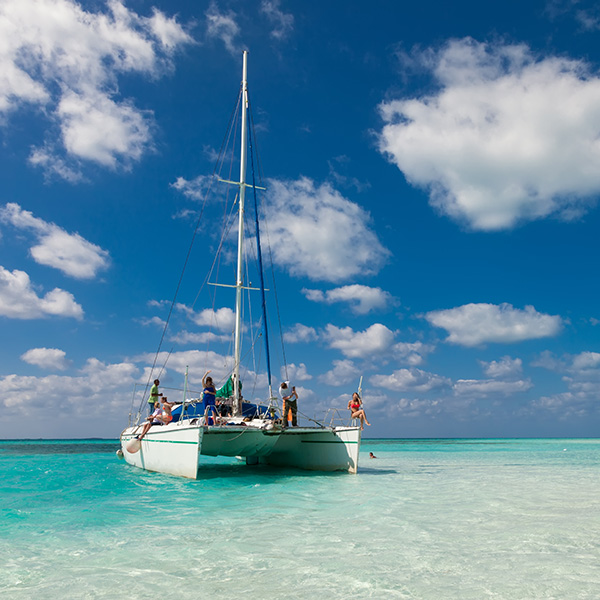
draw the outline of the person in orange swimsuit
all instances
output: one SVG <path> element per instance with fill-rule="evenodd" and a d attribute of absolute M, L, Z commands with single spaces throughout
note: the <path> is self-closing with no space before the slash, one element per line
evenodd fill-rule
<path fill-rule="evenodd" d="M 172 404 L 166 401 L 167 397 L 163 397 L 162 410 L 161 410 L 159 401 L 156 401 L 155 406 L 155 410 L 151 416 L 147 420 L 142 429 L 141 434 L 137 435 L 135 439 L 142 440 L 146 434 L 153 425 L 165 425 L 172 421 L 172 417 L 171 410 Z"/>
<path fill-rule="evenodd" d="M 348 404 L 348 408 L 351 412 L 351 416 L 354 420 L 354 418 L 360 419 L 361 425 L 361 430 L 363 430 L 365 424 L 370 426 L 364 410 L 362 407 L 362 401 L 358 393 L 354 392 L 352 397 Z"/>

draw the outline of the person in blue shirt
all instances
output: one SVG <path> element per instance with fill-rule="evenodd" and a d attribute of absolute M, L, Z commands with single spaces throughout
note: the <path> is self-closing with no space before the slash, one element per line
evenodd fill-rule
<path fill-rule="evenodd" d="M 203 393 L 203 398 L 205 410 L 205 414 L 207 418 L 207 424 L 211 425 L 215 423 L 211 415 L 216 415 L 216 390 L 212 378 L 208 376 L 211 371 L 209 369 L 205 374 L 202 380 L 202 384 L 204 388 Z"/>

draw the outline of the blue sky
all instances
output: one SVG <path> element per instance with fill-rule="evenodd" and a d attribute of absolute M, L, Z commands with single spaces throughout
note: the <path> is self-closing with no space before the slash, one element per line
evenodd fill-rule
<path fill-rule="evenodd" d="M 239 88 L 242 49 L 249 50 L 249 88 L 266 191 L 264 197 L 288 373 L 300 391 L 300 410 L 312 418 L 331 406 L 343 411 L 362 374 L 370 437 L 596 436 L 599 427 L 598 386 L 600 379 L 598 276 L 600 165 L 600 11 L 593 2 L 397 2 L 287 1 L 237 2 L 2 0 L 0 7 L 0 192 L 0 438 L 116 437 L 126 423 L 135 387 L 147 382 L 210 176 Z M 215 302 L 198 295 L 216 243 L 216 204 L 206 204 L 197 239 L 157 362 L 163 385 L 180 389 L 187 364 L 193 389 L 208 368 L 220 379 L 226 375 L 233 302 L 223 291 Z M 274 353 L 275 379 L 283 376 L 281 351 Z M 264 389 L 264 366 L 257 365 L 258 389 Z M 277 317 L 271 317 L 274 343 L 278 348 Z"/>

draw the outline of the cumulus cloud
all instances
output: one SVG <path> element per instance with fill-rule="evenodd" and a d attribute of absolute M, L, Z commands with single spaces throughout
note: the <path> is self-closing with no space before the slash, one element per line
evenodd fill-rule
<path fill-rule="evenodd" d="M 332 385 L 345 384 L 353 380 L 360 377 L 356 366 L 353 361 L 346 359 L 341 360 L 334 360 L 332 364 L 333 368 L 323 374 L 319 377 L 319 381 Z"/>
<path fill-rule="evenodd" d="M 211 331 L 203 332 L 197 332 L 181 331 L 176 334 L 169 337 L 169 340 L 179 344 L 204 344 L 214 342 L 226 342 L 231 339 L 230 335 L 220 335 Z"/>
<path fill-rule="evenodd" d="M 324 336 L 328 343 L 330 348 L 334 348 L 340 350 L 346 357 L 353 358 L 365 357 L 382 353 L 389 349 L 393 343 L 394 339 L 394 333 L 383 324 L 376 323 L 364 331 L 355 332 L 352 328 L 348 327 L 339 328 L 331 324 L 327 324 Z"/>
<path fill-rule="evenodd" d="M 233 330 L 235 323 L 235 313 L 229 308 L 223 307 L 216 310 L 210 309 L 205 309 L 197 313 L 190 308 L 178 303 L 177 308 L 184 313 L 196 324 L 200 326 L 214 327 L 219 330 L 225 332 L 229 332 Z"/>
<path fill-rule="evenodd" d="M 505 381 L 496 379 L 490 379 L 488 380 L 460 380 L 456 381 L 453 387 L 455 394 L 463 396 L 470 396 L 485 397 L 491 394 L 497 394 L 507 396 L 511 394 L 528 391 L 534 385 L 528 380 Z"/>
<path fill-rule="evenodd" d="M 430 416 L 434 416 L 440 413 L 442 409 L 441 403 L 437 400 L 432 399 L 402 398 L 395 402 L 389 401 L 389 405 L 392 410 L 402 416 L 402 418 L 418 418 L 425 415 Z"/>
<path fill-rule="evenodd" d="M 127 102 L 117 103 L 101 92 L 95 91 L 84 96 L 74 92 L 65 92 L 57 108 L 57 114 L 62 124 L 62 141 L 68 153 L 85 160 L 93 161 L 107 167 L 115 168 L 119 160 L 137 161 L 146 150 L 151 139 L 149 120 L 145 114 Z"/>
<path fill-rule="evenodd" d="M 313 289 L 303 289 L 302 291 L 307 298 L 312 301 L 330 304 L 338 302 L 345 302 L 349 304 L 351 310 L 356 314 L 366 314 L 374 310 L 384 310 L 393 300 L 392 295 L 378 287 L 374 288 L 368 286 L 357 284 L 353 284 L 325 291 Z"/>
<path fill-rule="evenodd" d="M 543 368 L 558 373 L 563 373 L 575 378 L 585 378 L 600 375 L 600 353 L 589 351 L 584 351 L 575 355 L 566 354 L 559 357 L 548 351 L 544 351 L 536 360 L 532 362 L 532 366 Z"/>
<path fill-rule="evenodd" d="M 5 414 L 18 414 L 24 416 L 35 415 L 51 406 L 55 414 L 68 414 L 69 418 L 88 417 L 101 410 L 104 420 L 110 416 L 123 418 L 125 411 L 129 406 L 132 387 L 140 373 L 134 364 L 126 362 L 122 363 L 107 364 L 93 358 L 88 360 L 77 376 L 51 375 L 43 377 L 8 375 L 0 378 L 0 385 L 3 391 L 0 402 Z M 53 415 L 48 415 L 48 419 L 52 419 Z"/>
<path fill-rule="evenodd" d="M 547 369 L 560 375 L 569 390 L 538 398 L 531 404 L 531 412 L 542 410 L 554 413 L 559 419 L 582 418 L 598 412 L 598 387 L 600 383 L 600 353 L 589 351 L 584 351 L 575 355 L 566 354 L 562 356 L 557 356 L 550 352 L 546 351 L 530 364 L 535 367 Z"/>
<path fill-rule="evenodd" d="M 296 325 L 284 333 L 283 337 L 285 342 L 292 343 L 304 343 L 314 341 L 318 339 L 317 331 L 312 327 L 311 327 L 298 323 Z"/>
<path fill-rule="evenodd" d="M 422 97 L 383 102 L 379 107 L 385 124 L 379 139 L 379 150 L 398 166 L 410 183 L 428 190 L 431 204 L 449 216 L 477 230 L 498 230 L 510 228 L 521 222 L 557 215 L 566 219 L 576 217 L 591 204 L 600 190 L 600 80 L 584 62 L 557 57 L 538 58 L 526 45 L 483 44 L 468 38 L 449 42 L 437 52 L 432 51 L 421 56 L 421 62 L 429 68 L 438 88 L 438 92 Z"/>
<path fill-rule="evenodd" d="M 155 78 L 170 68 L 172 55 L 176 49 L 193 40 L 176 21 L 155 9 L 151 17 L 143 17 L 125 7 L 121 0 L 108 0 L 104 11 L 93 12 L 85 10 L 74 0 L 4 0 L 0 6 L 0 38 L 3 42 L 0 48 L 0 113 L 5 115 L 26 105 L 41 106 L 53 125 L 58 124 L 59 137 L 52 139 L 53 127 L 48 129 L 46 142 L 31 151 L 30 162 L 48 172 L 72 182 L 82 180 L 80 165 L 87 160 L 106 167 L 128 166 L 152 146 L 152 116 L 137 108 L 129 100 L 120 98 L 118 92 L 118 74 L 135 73 Z"/>
<path fill-rule="evenodd" d="M 19 319 L 33 319 L 52 316 L 72 317 L 78 319 L 83 319 L 83 308 L 75 302 L 73 295 L 61 289 L 57 288 L 47 293 L 43 297 L 39 297 L 33 288 L 28 274 L 19 270 L 9 271 L 0 265 L 0 315 L 10 318 Z"/>
<path fill-rule="evenodd" d="M 472 303 L 455 308 L 430 312 L 425 315 L 426 320 L 433 325 L 445 329 L 449 334 L 445 341 L 451 343 L 466 346 L 475 346 L 491 342 L 500 343 L 509 343 L 554 336 L 560 332 L 562 327 L 562 321 L 560 317 L 537 312 L 533 306 L 526 306 L 524 310 L 518 309 L 507 303 L 497 305 L 481 303 L 477 304 Z"/>
<path fill-rule="evenodd" d="M 31 256 L 38 263 L 55 268 L 72 277 L 79 279 L 89 279 L 95 277 L 98 271 L 108 268 L 109 256 L 108 252 L 78 235 L 68 233 L 56 225 L 35 217 L 31 212 L 23 210 L 17 203 L 9 203 L 4 207 L 0 209 L 0 221 L 11 224 L 17 229 L 34 231 L 39 243 L 30 249 Z"/>
<path fill-rule="evenodd" d="M 154 326 L 162 329 L 166 326 L 166 321 L 157 316 L 153 316 L 155 317 L 135 319 L 144 327 L 149 326 Z"/>
<path fill-rule="evenodd" d="M 591 370 L 600 369 L 600 353 L 595 352 L 585 351 L 573 357 L 571 371 L 581 372 Z"/>
<path fill-rule="evenodd" d="M 391 350 L 394 357 L 406 362 L 412 366 L 416 366 L 422 363 L 426 355 L 434 351 L 435 347 L 433 345 L 427 344 L 418 341 L 416 342 L 400 342 L 394 345 Z"/>
<path fill-rule="evenodd" d="M 496 379 L 505 379 L 517 376 L 522 373 L 522 360 L 519 358 L 513 359 L 509 356 L 505 356 L 498 361 L 489 361 L 491 362 L 479 361 L 485 374 L 489 377 Z"/>
<path fill-rule="evenodd" d="M 201 386 L 203 375 L 207 370 L 211 370 L 211 375 L 217 388 L 223 385 L 233 370 L 233 356 L 220 354 L 211 350 L 187 350 L 176 352 L 168 352 L 162 351 L 156 356 L 156 365 L 162 365 L 168 363 L 169 371 L 177 373 L 182 385 L 184 373 L 189 366 L 189 375 L 188 380 L 191 386 Z M 256 386 L 266 390 L 267 382 L 266 373 L 256 374 L 253 370 L 242 367 L 242 383 L 249 386 L 253 385 L 256 379 Z M 134 357 L 133 362 L 151 364 L 155 361 L 155 354 L 147 353 Z M 144 381 L 155 378 L 157 373 L 146 373 Z M 164 374 L 159 379 L 165 379 Z"/>
<path fill-rule="evenodd" d="M 594 412 L 595 408 L 591 403 L 588 395 L 579 393 L 568 392 L 564 392 L 548 396 L 543 396 L 532 403 L 532 409 L 536 411 L 540 409 L 556 414 L 562 419 L 566 419 L 574 417 L 579 418 L 583 418 Z"/>
<path fill-rule="evenodd" d="M 369 380 L 372 385 L 393 391 L 402 392 L 424 393 L 439 388 L 450 386 L 450 379 L 415 368 L 395 370 L 391 375 L 375 375 Z"/>
<path fill-rule="evenodd" d="M 281 373 L 282 378 L 288 379 L 293 382 L 296 381 L 304 381 L 311 380 L 313 376 L 309 374 L 306 366 L 303 362 L 298 365 L 292 363 L 287 365 L 287 375 L 285 370 L 282 366 Z"/>
<path fill-rule="evenodd" d="M 268 185 L 266 208 L 268 220 L 268 231 L 275 263 L 290 270 L 293 275 L 308 277 L 313 280 L 337 282 L 359 275 L 376 273 L 390 254 L 381 244 L 376 235 L 368 226 L 371 220 L 369 214 L 356 204 L 346 199 L 328 184 L 317 186 L 308 177 L 293 181 L 271 180 Z"/>
<path fill-rule="evenodd" d="M 67 369 L 70 363 L 66 358 L 66 353 L 62 350 L 54 348 L 32 348 L 20 356 L 21 360 L 44 369 L 51 370 L 57 370 L 62 371 Z"/>

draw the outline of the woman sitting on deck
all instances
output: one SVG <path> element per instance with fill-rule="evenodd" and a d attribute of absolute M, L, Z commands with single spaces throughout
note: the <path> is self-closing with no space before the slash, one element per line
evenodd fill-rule
<path fill-rule="evenodd" d="M 365 423 L 370 426 L 364 410 L 362 407 L 362 401 L 358 393 L 354 392 L 352 398 L 348 403 L 348 408 L 351 412 L 351 416 L 354 420 L 356 418 L 360 419 L 361 425 L 361 430 L 363 430 Z"/>
<path fill-rule="evenodd" d="M 165 425 L 172 421 L 172 417 L 171 410 L 172 404 L 168 402 L 166 397 L 163 398 L 162 410 L 161 410 L 159 401 L 155 401 L 155 409 L 151 416 L 147 420 L 148 422 L 144 424 L 141 434 L 137 435 L 136 439 L 142 440 L 146 434 L 153 425 Z"/>

